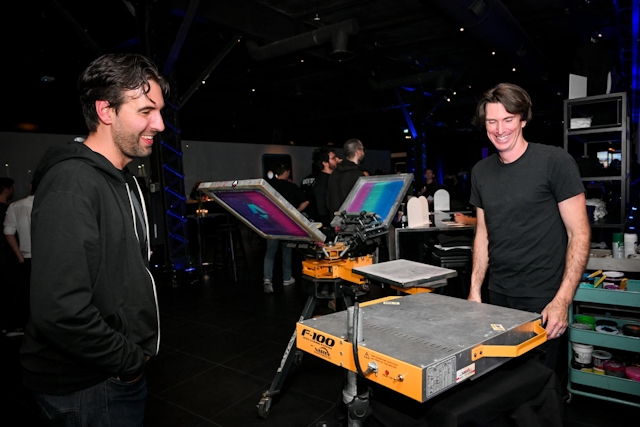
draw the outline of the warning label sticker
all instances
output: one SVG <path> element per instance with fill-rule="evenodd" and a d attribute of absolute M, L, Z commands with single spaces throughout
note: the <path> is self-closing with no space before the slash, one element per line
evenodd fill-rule
<path fill-rule="evenodd" d="M 381 366 L 383 366 L 395 369 L 398 367 L 398 364 L 392 360 L 388 359 L 376 354 L 367 352 L 364 356 L 367 359 L 371 359 L 371 360 L 376 362 Z"/>
<path fill-rule="evenodd" d="M 505 331 L 505 328 L 500 324 L 491 324 L 492 329 L 495 331 Z"/>
<path fill-rule="evenodd" d="M 439 393 L 445 389 L 455 384 L 457 375 L 456 366 L 456 358 L 454 356 L 427 368 L 427 383 L 426 385 L 427 399 Z"/>
<path fill-rule="evenodd" d="M 473 363 L 457 371 L 456 376 L 456 382 L 458 383 L 474 375 L 475 375 L 476 371 L 475 363 Z"/>

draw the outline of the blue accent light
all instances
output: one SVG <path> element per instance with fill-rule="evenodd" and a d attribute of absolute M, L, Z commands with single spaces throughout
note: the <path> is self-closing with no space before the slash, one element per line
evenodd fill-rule
<path fill-rule="evenodd" d="M 167 215 L 171 216 L 176 219 L 177 219 L 181 222 L 185 223 L 187 220 L 184 218 L 171 211 L 167 211 Z"/>
<path fill-rule="evenodd" d="M 177 128 L 171 123 L 166 120 L 164 120 L 164 124 L 168 127 L 175 133 L 179 135 L 181 133 L 179 129 Z"/>
<path fill-rule="evenodd" d="M 182 157 L 183 153 L 175 149 L 163 141 L 161 141 L 161 145 L 171 151 L 176 155 Z"/>
<path fill-rule="evenodd" d="M 187 241 L 183 236 L 178 235 L 174 233 L 170 233 L 169 236 L 184 243 L 188 242 Z"/>
<path fill-rule="evenodd" d="M 176 176 L 182 179 L 184 178 L 184 174 L 182 174 L 174 170 L 165 164 L 163 164 L 163 168 L 168 171 L 172 173 Z"/>
<path fill-rule="evenodd" d="M 183 271 L 187 272 L 190 272 L 195 271 L 195 268 L 193 267 L 189 267 L 191 268 L 187 268 Z"/>

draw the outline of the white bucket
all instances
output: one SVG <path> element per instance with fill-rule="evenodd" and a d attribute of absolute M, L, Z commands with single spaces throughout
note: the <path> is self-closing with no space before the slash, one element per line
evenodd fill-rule
<path fill-rule="evenodd" d="M 574 360 L 579 363 L 586 364 L 591 364 L 592 360 L 593 345 L 588 345 L 576 343 L 572 343 L 572 345 L 574 356 Z"/>

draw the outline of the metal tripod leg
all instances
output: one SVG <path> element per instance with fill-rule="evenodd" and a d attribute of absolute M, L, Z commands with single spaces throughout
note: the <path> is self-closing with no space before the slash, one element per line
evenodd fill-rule
<path fill-rule="evenodd" d="M 274 379 L 269 390 L 264 392 L 257 406 L 258 410 L 258 414 L 262 419 L 268 416 L 272 401 L 272 397 L 280 393 L 281 388 L 295 358 L 300 357 L 302 353 L 295 348 L 296 338 L 296 332 L 295 329 L 290 339 Z M 299 320 L 305 320 L 310 318 L 317 303 L 317 298 L 311 294 L 308 298 Z"/>

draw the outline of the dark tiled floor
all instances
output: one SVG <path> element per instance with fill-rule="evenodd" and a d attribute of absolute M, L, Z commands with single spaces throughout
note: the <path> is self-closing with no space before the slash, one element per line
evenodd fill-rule
<path fill-rule="evenodd" d="M 181 277 L 177 287 L 157 273 L 162 329 L 162 346 L 160 354 L 149 362 L 147 374 L 149 393 L 146 424 L 151 427 L 214 426 L 223 427 L 268 426 L 289 427 L 315 427 L 319 421 L 335 421 L 344 375 L 341 369 L 311 356 L 304 356 L 301 364 L 289 372 L 280 395 L 276 397 L 268 417 L 258 418 L 256 406 L 263 392 L 269 388 L 307 297 L 300 289 L 299 284 L 284 288 L 280 282 L 274 281 L 275 294 L 267 295 L 262 292 L 261 278 L 263 245 L 259 238 L 245 236 L 246 258 L 238 260 L 238 283 L 226 269 L 213 270 L 207 279 L 191 283 L 197 275 Z M 2 337 L 5 396 L 10 396 L 2 425 L 41 426 L 28 393 L 20 385 L 17 355 L 20 339 Z M 626 424 L 626 420 L 637 419 L 638 408 L 575 394 L 570 403 L 565 405 L 565 426 L 580 427 L 601 427 Z M 315 315 L 329 314 L 325 303 L 316 308 Z M 371 297 L 381 296 L 384 291 L 373 287 Z"/>

